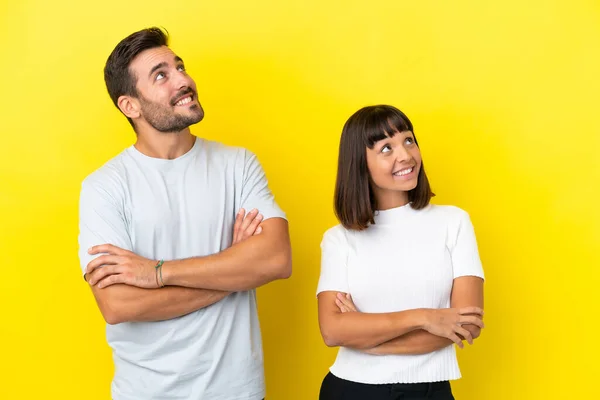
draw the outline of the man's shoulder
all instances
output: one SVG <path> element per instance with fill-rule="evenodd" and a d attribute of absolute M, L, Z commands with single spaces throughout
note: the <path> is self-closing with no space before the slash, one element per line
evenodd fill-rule
<path fill-rule="evenodd" d="M 244 159 L 253 153 L 244 147 L 226 144 L 221 142 L 207 139 L 199 139 L 202 143 L 205 150 L 208 154 L 214 157 L 221 157 L 231 159 L 237 159 L 239 158 Z"/>
<path fill-rule="evenodd" d="M 243 171 L 257 171 L 261 169 L 261 164 L 256 154 L 247 148 L 240 146 L 225 144 L 221 142 L 204 139 L 202 139 L 202 147 L 208 163 L 214 166 L 219 166 L 228 170 L 231 168 L 236 171 L 241 173 Z"/>
<path fill-rule="evenodd" d="M 107 161 L 101 166 L 85 177 L 82 183 L 82 188 L 93 187 L 97 189 L 109 190 L 116 187 L 122 186 L 125 180 L 126 174 L 126 167 L 128 155 L 127 154 L 127 150 L 124 150 Z"/>

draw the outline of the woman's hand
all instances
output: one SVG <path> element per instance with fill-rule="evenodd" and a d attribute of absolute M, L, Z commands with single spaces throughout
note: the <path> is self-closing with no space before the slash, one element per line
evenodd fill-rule
<path fill-rule="evenodd" d="M 437 336 L 447 338 L 456 343 L 458 347 L 463 348 L 464 346 L 462 341 L 466 340 L 469 344 L 473 344 L 473 338 L 470 332 L 461 325 L 473 324 L 481 328 L 485 327 L 482 320 L 483 310 L 478 307 L 464 307 L 462 308 L 430 309 L 424 309 L 425 315 L 425 322 L 423 325 L 423 329 Z M 342 313 L 353 312 L 358 312 L 350 294 L 341 292 L 336 294 L 336 305 Z"/>
<path fill-rule="evenodd" d="M 353 302 L 351 295 L 348 293 L 340 293 L 342 292 L 336 294 L 336 304 L 342 313 L 349 312 L 356 312 L 358 311 L 354 303 Z"/>
<path fill-rule="evenodd" d="M 464 307 L 462 308 L 425 309 L 425 321 L 423 329 L 435 335 L 447 338 L 453 341 L 460 348 L 464 347 L 461 337 L 470 344 L 474 343 L 471 333 L 461 325 L 472 324 L 481 328 L 485 327 L 482 320 L 483 310 L 478 307 Z"/>

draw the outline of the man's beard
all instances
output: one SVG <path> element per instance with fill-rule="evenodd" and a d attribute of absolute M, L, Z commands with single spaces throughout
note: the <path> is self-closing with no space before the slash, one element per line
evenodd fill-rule
<path fill-rule="evenodd" d="M 204 116 L 203 110 L 199 103 L 189 107 L 188 110 L 191 111 L 189 115 L 184 115 L 178 114 L 173 110 L 172 106 L 165 106 L 148 100 L 140 95 L 139 98 L 141 104 L 143 117 L 153 128 L 160 132 L 167 133 L 179 132 L 201 121 Z M 193 93 L 191 89 L 179 92 L 173 99 L 176 99 L 188 93 Z M 194 98 L 197 96 L 194 94 Z"/>

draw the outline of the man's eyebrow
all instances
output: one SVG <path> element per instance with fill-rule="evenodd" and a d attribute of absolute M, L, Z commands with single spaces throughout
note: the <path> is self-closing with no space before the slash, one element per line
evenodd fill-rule
<path fill-rule="evenodd" d="M 151 77 L 154 72 L 159 69 L 167 66 L 167 64 L 166 62 L 162 62 L 152 67 L 152 69 L 150 71 L 148 76 Z"/>
<path fill-rule="evenodd" d="M 177 56 L 176 55 L 174 59 L 176 63 L 183 63 L 183 59 L 181 57 Z"/>

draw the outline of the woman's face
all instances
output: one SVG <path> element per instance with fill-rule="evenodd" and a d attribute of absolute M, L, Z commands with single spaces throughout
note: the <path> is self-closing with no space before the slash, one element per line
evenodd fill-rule
<path fill-rule="evenodd" d="M 415 141 L 412 131 L 397 132 L 392 138 L 388 137 L 375 143 L 372 149 L 366 148 L 366 158 L 371 181 L 371 187 L 376 198 L 379 209 L 387 209 L 405 205 L 408 201 L 408 192 L 417 186 L 418 177 L 422 162 L 420 151 Z"/>

